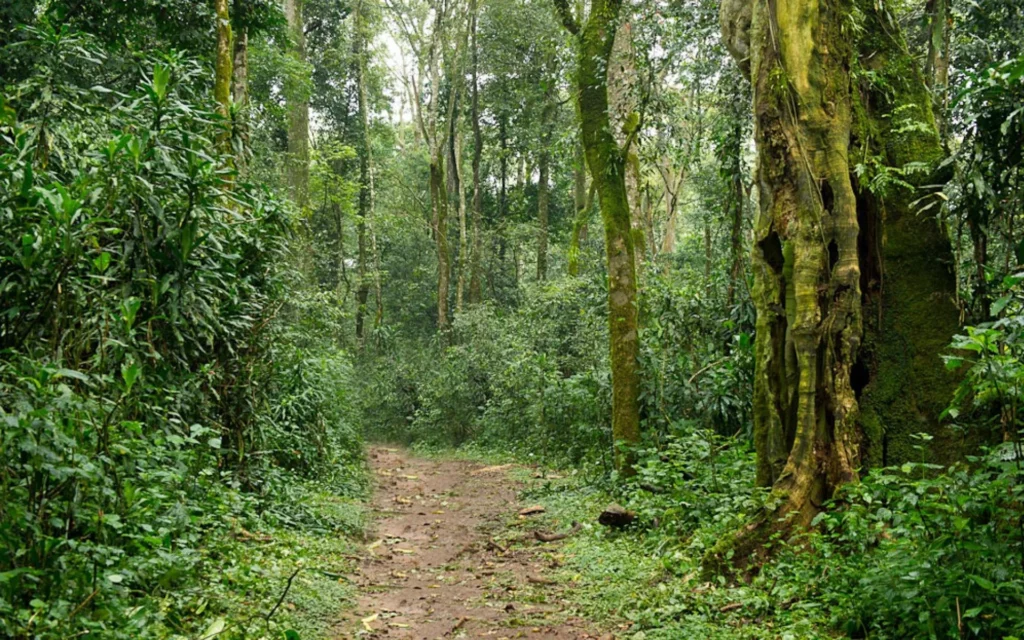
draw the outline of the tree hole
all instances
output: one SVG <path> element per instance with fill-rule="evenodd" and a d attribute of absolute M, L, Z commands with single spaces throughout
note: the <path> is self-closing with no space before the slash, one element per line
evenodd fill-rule
<path fill-rule="evenodd" d="M 859 400 L 864 389 L 870 381 L 870 372 L 869 368 L 862 358 L 858 358 L 851 368 L 851 386 L 857 399 Z"/>
<path fill-rule="evenodd" d="M 838 245 L 834 239 L 828 244 L 829 271 L 832 272 L 839 261 L 839 252 Z"/>
<path fill-rule="evenodd" d="M 758 243 L 763 256 L 768 265 L 778 274 L 782 274 L 784 263 L 784 259 L 781 240 L 776 232 L 772 231 L 766 238 Z"/>
<path fill-rule="evenodd" d="M 820 189 L 822 204 L 824 211 L 830 213 L 833 211 L 834 203 L 834 194 L 829 182 L 827 181 L 823 181 Z"/>

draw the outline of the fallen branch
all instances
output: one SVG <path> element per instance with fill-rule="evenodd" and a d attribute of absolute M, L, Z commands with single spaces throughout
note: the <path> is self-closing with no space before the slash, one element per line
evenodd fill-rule
<path fill-rule="evenodd" d="M 726 613 L 730 611 L 738 609 L 743 607 L 743 603 L 736 602 L 738 603 L 732 603 L 724 606 L 720 608 L 720 613 Z"/>
<path fill-rule="evenodd" d="M 534 536 L 538 541 L 545 542 L 551 542 L 561 540 L 569 537 L 575 534 L 581 530 L 582 526 L 579 522 L 573 522 L 572 528 L 566 532 L 553 534 L 540 531 L 535 531 Z"/>

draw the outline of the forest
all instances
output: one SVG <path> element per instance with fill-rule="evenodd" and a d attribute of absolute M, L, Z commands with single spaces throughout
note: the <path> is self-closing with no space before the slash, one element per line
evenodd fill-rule
<path fill-rule="evenodd" d="M 0 4 L 0 636 L 17 640 L 299 640 L 345 638 L 748 639 L 1024 639 L 1024 0 L 3 0 Z"/>

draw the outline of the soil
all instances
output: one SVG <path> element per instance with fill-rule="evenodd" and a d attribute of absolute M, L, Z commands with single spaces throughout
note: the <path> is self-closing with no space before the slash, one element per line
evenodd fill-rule
<path fill-rule="evenodd" d="M 418 458 L 401 449 L 372 447 L 369 456 L 377 487 L 372 503 L 376 524 L 354 577 L 359 591 L 357 607 L 340 628 L 340 638 L 399 639 L 475 638 L 588 639 L 611 640 L 612 636 L 599 631 L 596 625 L 575 617 L 564 592 L 572 586 L 561 584 L 553 577 L 560 541 L 544 543 L 532 539 L 530 517 L 519 512 L 532 506 L 517 501 L 522 484 L 510 476 L 512 465 L 491 466 L 463 460 Z M 517 539 L 510 540 L 509 524 L 515 525 Z"/>

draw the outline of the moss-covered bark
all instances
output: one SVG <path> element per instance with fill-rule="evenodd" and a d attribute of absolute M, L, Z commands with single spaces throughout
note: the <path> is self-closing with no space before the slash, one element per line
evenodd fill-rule
<path fill-rule="evenodd" d="M 951 251 L 937 223 L 910 210 L 915 193 L 903 187 L 867 189 L 872 171 L 904 171 L 910 161 L 933 167 L 940 154 L 928 94 L 895 25 L 873 0 L 775 0 L 765 3 L 723 3 L 724 31 L 735 41 L 738 26 L 749 17 L 749 46 L 732 44 L 732 51 L 749 50 L 749 69 L 754 91 L 755 136 L 758 148 L 756 178 L 760 194 L 752 258 L 757 325 L 754 412 L 758 483 L 772 487 L 771 506 L 753 523 L 710 554 L 713 566 L 730 547 L 743 559 L 758 551 L 771 532 L 807 525 L 837 487 L 854 480 L 879 439 L 891 441 L 906 430 L 940 432 L 937 417 L 952 388 L 937 357 L 956 328 L 956 315 L 948 297 L 953 284 L 943 260 Z"/>
<path fill-rule="evenodd" d="M 608 77 L 609 63 L 619 19 L 621 0 L 591 0 L 588 18 L 581 26 L 574 18 L 566 0 L 554 0 L 565 26 L 577 39 L 577 68 L 578 100 L 582 138 L 587 164 L 598 195 L 605 234 L 605 244 L 608 275 L 608 297 L 612 386 L 612 431 L 615 444 L 636 444 L 640 437 L 639 419 L 638 322 L 635 253 L 626 185 L 626 160 L 622 149 L 614 138 L 609 117 Z M 617 466 L 628 474 L 632 469 L 632 459 L 617 453 Z"/>
<path fill-rule="evenodd" d="M 217 39 L 215 57 L 215 73 L 214 96 L 219 113 L 226 118 L 230 118 L 230 113 L 232 78 L 232 32 L 228 0 L 215 0 L 216 32 Z M 230 131 L 222 135 L 221 143 L 230 148 Z"/>

